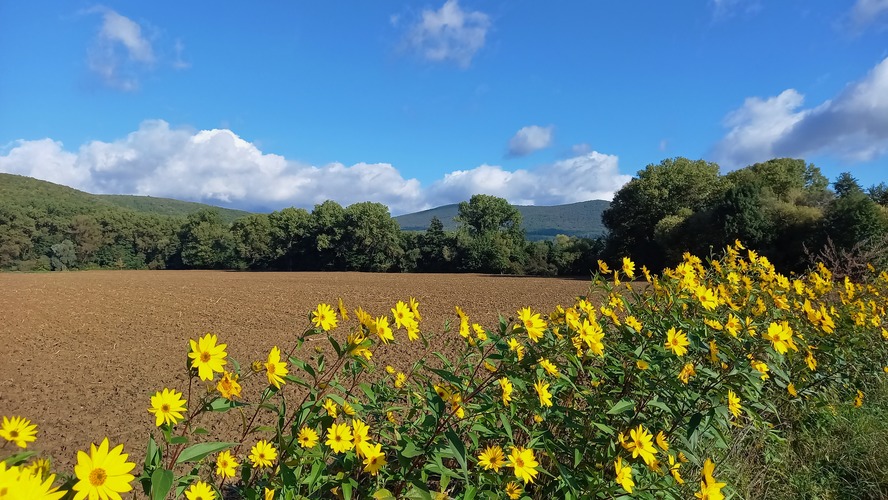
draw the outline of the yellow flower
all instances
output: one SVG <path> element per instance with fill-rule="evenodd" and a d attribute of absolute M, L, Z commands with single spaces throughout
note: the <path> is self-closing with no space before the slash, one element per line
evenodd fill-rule
<path fill-rule="evenodd" d="M 214 377 L 214 372 L 223 372 L 223 367 L 226 363 L 226 354 L 225 350 L 227 344 L 217 344 L 217 335 L 208 333 L 197 341 L 190 339 L 191 352 L 187 355 L 192 361 L 192 367 L 197 368 L 199 376 L 201 380 L 212 380 Z"/>
<path fill-rule="evenodd" d="M 486 341 L 488 337 L 487 334 L 482 326 L 474 322 L 471 326 L 478 340 L 482 341 Z"/>
<path fill-rule="evenodd" d="M 768 379 L 769 377 L 768 373 L 769 369 L 768 365 L 765 362 L 754 359 L 750 361 L 753 368 L 761 373 L 761 379 L 764 380 Z"/>
<path fill-rule="evenodd" d="M 419 335 L 420 331 L 417 323 L 415 321 L 407 325 L 406 330 L 408 336 L 408 340 L 413 341 L 419 339 Z"/>
<path fill-rule="evenodd" d="M 666 439 L 666 437 L 663 431 L 659 431 L 655 438 L 657 446 L 663 451 L 667 452 L 669 448 L 669 445 Z"/>
<path fill-rule="evenodd" d="M 529 339 L 536 343 L 542 338 L 544 330 L 547 326 L 545 321 L 541 319 L 539 313 L 531 314 L 529 308 L 526 308 L 521 311 L 528 311 L 523 320 L 522 319 L 524 327 Z"/>
<path fill-rule="evenodd" d="M 387 464 L 384 453 L 381 450 L 381 444 L 377 443 L 366 447 L 366 456 L 363 461 L 365 466 L 364 471 L 376 476 L 381 467 Z"/>
<path fill-rule="evenodd" d="M 863 404 L 864 394 L 861 390 L 857 390 L 857 395 L 854 402 L 854 406 L 857 408 L 861 407 Z"/>
<path fill-rule="evenodd" d="M 395 322 L 397 328 L 406 328 L 408 324 L 411 324 L 415 322 L 414 315 L 407 304 L 402 301 L 397 301 L 395 308 L 391 308 Z"/>
<path fill-rule="evenodd" d="M 506 494 L 510 500 L 517 500 L 521 498 L 523 490 L 517 483 L 511 481 L 506 484 L 504 488 Z"/>
<path fill-rule="evenodd" d="M 264 490 L 264 500 L 274 500 L 274 498 L 275 490 L 270 488 L 265 487 Z"/>
<path fill-rule="evenodd" d="M 299 444 L 302 448 L 312 448 L 319 442 L 319 437 L 317 433 L 314 429 L 306 427 L 302 427 L 299 432 L 297 436 L 297 440 Z"/>
<path fill-rule="evenodd" d="M 724 326 L 725 330 L 731 335 L 736 338 L 740 329 L 742 326 L 740 319 L 732 314 L 730 314 Z"/>
<path fill-rule="evenodd" d="M 241 386 L 238 381 L 238 375 L 224 371 L 217 385 L 217 389 L 224 398 L 231 400 L 241 397 Z"/>
<path fill-rule="evenodd" d="M 382 316 L 376 318 L 373 322 L 373 329 L 377 335 L 383 342 L 385 344 L 387 344 L 389 340 L 393 341 L 394 339 L 393 333 L 389 325 L 387 316 Z"/>
<path fill-rule="evenodd" d="M 513 385 L 508 378 L 504 377 L 498 380 L 501 387 L 503 404 L 506 406 L 508 406 L 511 399 L 511 395 L 513 391 Z"/>
<path fill-rule="evenodd" d="M 603 357 L 603 341 L 604 333 L 600 325 L 595 321 L 590 321 L 585 318 L 578 332 L 580 337 L 587 346 L 590 349 L 596 354 Z"/>
<path fill-rule="evenodd" d="M 549 391 L 550 384 L 546 383 L 539 379 L 534 385 L 535 390 L 538 394 L 541 406 L 552 407 L 552 395 Z"/>
<path fill-rule="evenodd" d="M 338 307 L 339 313 L 343 321 L 348 321 L 348 315 L 347 310 L 344 305 L 344 304 L 342 297 L 338 298 Z"/>
<path fill-rule="evenodd" d="M 675 480 L 679 485 L 684 484 L 684 480 L 680 477 L 679 469 L 681 466 L 681 461 L 676 461 L 675 457 L 669 454 L 669 463 L 670 465 L 669 470 L 671 474 Z"/>
<path fill-rule="evenodd" d="M 704 463 L 703 472 L 703 477 L 701 484 L 700 491 L 694 494 L 699 500 L 723 500 L 725 496 L 721 493 L 721 489 L 727 484 L 717 482 L 712 475 L 714 467 L 714 465 L 708 457 Z"/>
<path fill-rule="evenodd" d="M 276 346 L 271 349 L 271 350 L 264 365 L 266 370 L 267 379 L 270 385 L 274 385 L 278 390 L 284 383 L 284 376 L 288 375 L 288 370 L 286 367 L 286 362 L 281 362 L 280 349 Z"/>
<path fill-rule="evenodd" d="M 670 349 L 676 355 L 680 357 L 684 355 L 687 351 L 687 346 L 690 344 L 685 334 L 680 330 L 676 331 L 674 327 L 671 327 L 667 332 L 667 339 L 664 344 L 665 348 Z"/>
<path fill-rule="evenodd" d="M 414 316 L 417 321 L 422 321 L 421 315 L 419 311 L 419 302 L 413 297 L 409 297 L 409 306 Z"/>
<path fill-rule="evenodd" d="M 22 467 L 22 470 L 30 473 L 41 478 L 45 478 L 50 475 L 51 465 L 49 458 L 35 458 L 30 464 Z"/>
<path fill-rule="evenodd" d="M 544 358 L 539 361 L 539 365 L 551 376 L 558 376 L 559 372 L 557 366 L 551 362 L 546 358 Z"/>
<path fill-rule="evenodd" d="M 713 291 L 713 290 L 704 286 L 700 286 L 695 289 L 695 293 L 696 297 L 700 302 L 704 309 L 709 310 L 713 310 L 717 307 L 718 303 L 717 297 Z"/>
<path fill-rule="evenodd" d="M 805 360 L 808 367 L 811 371 L 815 371 L 817 366 L 817 362 L 813 355 L 813 352 L 809 351 L 808 352 L 806 356 L 806 360 Z"/>
<path fill-rule="evenodd" d="M 362 457 L 366 456 L 366 448 L 369 444 L 369 426 L 359 419 L 354 419 L 352 422 L 352 440 L 354 448 L 358 457 Z"/>
<path fill-rule="evenodd" d="M 632 471 L 631 466 L 624 466 L 622 462 L 622 458 L 618 456 L 615 462 L 615 470 L 616 476 L 615 481 L 627 492 L 631 494 L 635 484 L 632 478 Z"/>
<path fill-rule="evenodd" d="M 513 468 L 514 473 L 517 478 L 523 480 L 525 484 L 529 482 L 533 484 L 535 477 L 540 473 L 535 469 L 539 465 L 534 456 L 532 449 L 513 447 L 508 458 L 508 465 Z"/>
<path fill-rule="evenodd" d="M 33 424 L 29 420 L 22 417 L 13 417 L 10 419 L 4 416 L 0 430 L 0 437 L 1 437 L 21 448 L 26 448 L 28 443 L 36 440 L 37 425 Z"/>
<path fill-rule="evenodd" d="M 355 315 L 360 324 L 372 330 L 373 324 L 373 319 L 370 314 L 365 311 L 359 306 L 355 311 Z"/>
<path fill-rule="evenodd" d="M 331 306 L 324 303 L 318 305 L 316 310 L 312 312 L 312 321 L 316 328 L 320 328 L 325 331 L 329 331 L 337 326 L 337 320 L 336 315 Z"/>
<path fill-rule="evenodd" d="M 728 398 L 728 406 L 729 410 L 734 417 L 739 417 L 742 409 L 741 405 L 741 401 L 739 397 L 735 394 L 733 390 L 729 390 L 727 398 Z"/>
<path fill-rule="evenodd" d="M 793 383 L 789 383 L 787 386 L 787 391 L 791 396 L 795 397 L 799 396 L 798 395 L 797 391 Z"/>
<path fill-rule="evenodd" d="M 323 407 L 329 416 L 335 419 L 338 411 L 336 403 L 332 399 L 328 398 L 324 401 Z"/>
<path fill-rule="evenodd" d="M 403 388 L 406 383 L 407 379 L 407 375 L 401 372 L 398 372 L 395 379 L 395 383 L 394 384 L 396 388 Z"/>
<path fill-rule="evenodd" d="M 277 457 L 277 451 L 273 445 L 268 440 L 259 440 L 251 449 L 249 459 L 255 468 L 268 467 L 272 466 Z"/>
<path fill-rule="evenodd" d="M 486 470 L 493 470 L 498 473 L 500 468 L 504 465 L 505 459 L 503 451 L 500 446 L 488 446 L 482 453 L 478 455 L 478 465 L 482 467 Z"/>
<path fill-rule="evenodd" d="M 622 260 L 622 268 L 624 273 L 628 278 L 633 279 L 634 275 L 635 265 L 631 259 L 625 256 Z"/>
<path fill-rule="evenodd" d="M 781 354 L 785 354 L 789 348 L 797 350 L 792 338 L 793 332 L 786 321 L 780 323 L 772 322 L 770 324 L 767 332 L 762 337 L 772 342 L 774 350 Z"/>
<path fill-rule="evenodd" d="M 629 446 L 631 449 L 633 459 L 641 456 L 647 465 L 651 465 L 655 459 L 656 450 L 652 442 L 653 438 L 652 434 L 643 427 L 640 423 L 637 428 L 630 430 L 630 441 Z"/>
<path fill-rule="evenodd" d="M 332 424 L 327 431 L 327 439 L 325 443 L 336 453 L 345 453 L 353 448 L 352 436 L 350 428 L 347 424 Z"/>
<path fill-rule="evenodd" d="M 212 500 L 216 498 L 216 493 L 208 483 L 198 480 L 189 487 L 185 492 L 186 500 Z"/>
<path fill-rule="evenodd" d="M 640 333 L 642 331 L 643 327 L 642 323 L 638 319 L 631 315 L 625 318 L 624 324 L 634 329 L 635 331 Z"/>
<path fill-rule="evenodd" d="M 151 398 L 151 407 L 147 410 L 155 416 L 156 426 L 159 427 L 165 423 L 170 425 L 174 425 L 183 419 L 183 414 L 186 410 L 186 400 L 182 398 L 182 393 L 165 388 L 161 391 L 155 393 Z"/>
<path fill-rule="evenodd" d="M 603 261 L 599 259 L 598 262 L 599 269 L 601 273 L 605 275 L 610 274 L 610 270 L 606 263 Z"/>
<path fill-rule="evenodd" d="M 679 380 L 683 382 L 681 383 L 687 384 L 690 378 L 691 377 L 696 375 L 695 367 L 693 363 L 686 363 L 678 375 Z"/>
<path fill-rule="evenodd" d="M 515 352 L 517 356 L 518 361 L 521 361 L 523 359 L 525 351 L 525 347 L 521 344 L 514 337 L 509 339 L 508 344 L 510 350 Z"/>
<path fill-rule="evenodd" d="M 72 489 L 77 492 L 74 496 L 74 500 L 106 498 L 120 498 L 119 494 L 131 491 L 134 477 L 130 472 L 136 465 L 132 462 L 127 462 L 128 454 L 122 453 L 123 449 L 122 444 L 110 449 L 107 436 L 97 448 L 95 444 L 90 445 L 90 453 L 78 451 L 76 464 L 74 470 L 77 480 Z"/>
<path fill-rule="evenodd" d="M 647 361 L 643 360 L 637 360 L 636 363 L 636 367 L 637 365 L 638 369 L 643 371 L 648 369 L 650 365 Z"/>
<path fill-rule="evenodd" d="M 239 464 L 229 451 L 227 450 L 222 452 L 217 456 L 216 465 L 216 475 L 222 478 L 231 478 L 235 477 Z"/>
<path fill-rule="evenodd" d="M 0 462 L 0 496 L 4 499 L 21 500 L 58 500 L 66 495 L 68 491 L 58 491 L 59 487 L 54 487 L 55 474 L 50 474 L 46 477 L 27 467 L 7 467 L 4 462 Z"/>

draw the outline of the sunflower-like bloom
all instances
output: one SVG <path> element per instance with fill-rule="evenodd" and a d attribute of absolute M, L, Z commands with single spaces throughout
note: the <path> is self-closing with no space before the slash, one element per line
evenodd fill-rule
<path fill-rule="evenodd" d="M 299 432 L 297 436 L 297 440 L 299 444 L 302 448 L 312 448 L 318 443 L 319 437 L 317 433 L 314 429 L 306 427 L 302 427 Z"/>
<path fill-rule="evenodd" d="M 268 440 L 259 440 L 251 449 L 249 459 L 255 468 L 268 467 L 272 466 L 277 457 L 277 450 Z"/>
<path fill-rule="evenodd" d="M 539 361 L 540 368 L 541 366 L 549 375 L 558 377 L 559 371 L 556 365 L 548 360 L 547 358 L 544 358 Z"/>
<path fill-rule="evenodd" d="M 498 473 L 501 467 L 504 465 L 505 459 L 503 451 L 500 446 L 489 446 L 478 455 L 478 465 L 482 467 L 486 470 L 493 470 Z"/>
<path fill-rule="evenodd" d="M 504 406 L 508 406 L 511 399 L 511 395 L 514 389 L 513 385 L 508 378 L 502 377 L 499 381 L 502 391 L 502 398 Z"/>
<path fill-rule="evenodd" d="M 216 493 L 208 483 L 199 480 L 191 484 L 191 485 L 185 492 L 186 500 L 214 500 L 216 497 Z"/>
<path fill-rule="evenodd" d="M 549 391 L 550 384 L 545 383 L 541 380 L 539 380 L 533 385 L 538 395 L 540 402 L 541 406 L 552 407 L 552 395 Z"/>
<path fill-rule="evenodd" d="M 220 453 L 217 457 L 216 464 L 216 475 L 222 478 L 231 478 L 235 477 L 237 468 L 240 465 L 232 455 L 230 451 L 226 450 Z"/>
<path fill-rule="evenodd" d="M 217 344 L 217 335 L 208 333 L 196 341 L 190 339 L 191 352 L 187 355 L 192 361 L 192 367 L 198 369 L 198 374 L 201 380 L 213 380 L 215 372 L 224 372 L 223 367 L 226 363 L 226 350 L 227 344 Z"/>
<path fill-rule="evenodd" d="M 624 273 L 629 279 L 633 279 L 634 277 L 635 263 L 628 257 L 624 257 L 622 260 L 622 268 Z"/>
<path fill-rule="evenodd" d="M 526 483 L 532 483 L 539 472 L 536 468 L 539 465 L 534 456 L 532 449 L 513 447 L 508 458 L 508 465 L 513 468 L 515 476 Z"/>
<path fill-rule="evenodd" d="M 727 398 L 728 400 L 728 406 L 729 410 L 734 417 L 739 417 L 742 409 L 741 404 L 741 399 L 736 394 L 733 390 L 729 390 Z"/>
<path fill-rule="evenodd" d="M 376 318 L 373 322 L 373 329 L 379 338 L 386 344 L 390 341 L 394 341 L 393 333 L 389 325 L 388 321 L 388 317 L 384 316 Z"/>
<path fill-rule="evenodd" d="M 123 444 L 119 445 L 109 450 L 109 441 L 107 436 L 97 448 L 95 444 L 90 445 L 90 454 L 78 450 L 77 461 L 74 470 L 78 482 L 74 484 L 73 489 L 76 493 L 73 500 L 91 499 L 108 499 L 121 500 L 120 493 L 132 491 L 131 483 L 135 477 L 129 473 L 136 465 L 132 462 L 127 462 L 128 454 L 123 453 Z"/>
<path fill-rule="evenodd" d="M 718 482 L 716 480 L 713 476 L 714 468 L 713 462 L 707 458 L 703 467 L 703 478 L 701 482 L 700 491 L 695 493 L 696 498 L 703 500 L 723 500 L 725 496 L 721 493 L 721 489 L 727 484 Z"/>
<path fill-rule="evenodd" d="M 52 500 L 58 500 L 67 494 L 65 490 L 59 491 L 59 487 L 53 486 L 56 477 L 53 473 L 45 477 L 38 472 L 26 467 L 13 466 L 8 468 L 4 462 L 0 462 L 0 495 L 5 499 Z"/>
<path fill-rule="evenodd" d="M 1 437 L 21 448 L 26 448 L 28 443 L 36 440 L 37 425 L 31 423 L 28 419 L 21 417 L 15 417 L 9 418 L 4 416 L 0 430 L 0 437 Z"/>
<path fill-rule="evenodd" d="M 271 349 L 271 350 L 264 365 L 266 370 L 266 373 L 269 384 L 274 386 L 279 389 L 284 383 L 284 376 L 288 375 L 288 370 L 286 367 L 286 362 L 281 362 L 280 349 L 276 346 Z"/>
<path fill-rule="evenodd" d="M 366 447 L 369 446 L 369 426 L 359 419 L 353 419 L 352 424 L 352 440 L 357 456 L 362 458 L 366 456 Z"/>
<path fill-rule="evenodd" d="M 631 466 L 624 466 L 622 462 L 622 458 L 618 456 L 614 464 L 616 476 L 615 480 L 627 492 L 631 494 L 635 484 L 632 478 L 632 471 Z"/>
<path fill-rule="evenodd" d="M 316 310 L 312 312 L 312 321 L 316 328 L 320 328 L 325 331 L 329 331 L 337 326 L 337 318 L 335 313 L 330 305 L 323 303 L 318 305 Z"/>
<path fill-rule="evenodd" d="M 381 444 L 377 443 L 371 445 L 367 444 L 365 451 L 365 457 L 363 461 L 365 466 L 364 471 L 376 476 L 381 467 L 387 464 L 385 456 L 381 449 Z"/>
<path fill-rule="evenodd" d="M 656 450 L 653 445 L 653 437 L 651 433 L 643 427 L 640 423 L 637 428 L 630 430 L 630 441 L 629 446 L 631 447 L 632 457 L 634 458 L 641 456 L 644 461 L 647 465 L 651 465 L 655 459 Z"/>
<path fill-rule="evenodd" d="M 391 309 L 395 323 L 397 328 L 407 328 L 408 325 L 416 323 L 415 316 L 409 306 L 402 301 L 397 301 L 395 308 Z"/>
<path fill-rule="evenodd" d="M 664 344 L 665 348 L 670 350 L 677 356 L 682 357 L 687 351 L 687 347 L 689 343 L 687 336 L 680 330 L 676 331 L 674 326 L 667 331 L 667 339 Z"/>
<path fill-rule="evenodd" d="M 348 424 L 337 424 L 333 423 L 327 430 L 327 439 L 325 443 L 336 453 L 345 453 L 353 448 L 352 434 Z"/>
<path fill-rule="evenodd" d="M 332 399 L 328 398 L 323 402 L 323 407 L 329 416 L 335 419 L 338 413 L 338 408 L 336 403 Z"/>
<path fill-rule="evenodd" d="M 513 481 L 509 481 L 504 487 L 507 497 L 511 500 L 517 500 L 521 498 L 523 490 L 518 484 Z"/>
<path fill-rule="evenodd" d="M 182 398 L 183 394 L 174 390 L 164 388 L 163 390 L 156 393 L 151 397 L 151 407 L 147 410 L 155 416 L 157 428 L 165 423 L 170 425 L 174 425 L 183 419 L 183 414 L 186 410 L 186 400 Z"/>
<path fill-rule="evenodd" d="M 238 375 L 224 371 L 217 385 L 217 389 L 223 397 L 229 400 L 233 400 L 241 397 L 241 386 L 238 381 Z"/>

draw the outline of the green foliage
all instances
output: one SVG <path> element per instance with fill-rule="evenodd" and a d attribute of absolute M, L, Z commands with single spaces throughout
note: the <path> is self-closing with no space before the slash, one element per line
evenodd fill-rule
<path fill-rule="evenodd" d="M 217 211 L 224 222 L 229 224 L 252 213 L 246 211 L 212 206 L 200 203 L 184 201 L 174 199 L 145 196 L 121 195 L 93 195 L 104 201 L 120 207 L 143 213 L 183 218 L 201 210 L 210 209 Z"/>
<path fill-rule="evenodd" d="M 181 233 L 182 248 L 181 253 L 183 263 L 190 267 L 211 269 L 228 267 L 232 262 L 234 254 L 234 242 L 228 227 L 215 210 L 204 209 L 189 215 Z"/>

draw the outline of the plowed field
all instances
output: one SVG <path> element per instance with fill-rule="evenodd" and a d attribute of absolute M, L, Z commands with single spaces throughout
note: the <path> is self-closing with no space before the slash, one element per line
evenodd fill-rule
<path fill-rule="evenodd" d="M 113 445 L 122 442 L 135 459 L 142 452 L 149 432 L 154 428 L 153 416 L 147 412 L 150 396 L 165 386 L 186 392 L 185 364 L 188 340 L 213 331 L 228 345 L 228 353 L 247 369 L 251 360 L 263 359 L 273 345 L 289 351 L 295 336 L 308 326 L 308 313 L 323 301 L 333 306 L 341 296 L 351 312 L 359 305 L 375 316 L 387 313 L 397 300 L 417 297 L 423 317 L 422 329 L 442 351 L 458 334 L 442 335 L 444 320 L 455 321 L 454 305 L 460 305 L 474 322 L 494 327 L 499 313 L 508 316 L 524 305 L 545 312 L 588 291 L 588 281 L 536 278 L 465 275 L 424 275 L 341 273 L 246 273 L 199 271 L 95 271 L 45 274 L 0 274 L 0 416 L 25 416 L 38 426 L 38 440 L 28 447 L 51 455 L 58 465 L 70 471 L 77 451 L 108 435 Z M 423 348 L 417 343 L 409 344 L 401 331 L 398 344 L 377 351 L 373 361 L 405 369 Z M 234 424 L 203 422 L 220 439 L 227 438 Z M 307 344 L 300 355 L 315 355 L 314 346 Z M 256 396 L 257 388 L 244 386 L 244 395 Z M 336 330 L 344 339 L 347 327 Z"/>

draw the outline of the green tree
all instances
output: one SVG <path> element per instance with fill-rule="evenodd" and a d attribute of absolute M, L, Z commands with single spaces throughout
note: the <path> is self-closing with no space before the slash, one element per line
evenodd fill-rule
<path fill-rule="evenodd" d="M 874 242 L 885 235 L 888 230 L 888 220 L 878 204 L 863 192 L 856 180 L 848 173 L 843 173 L 837 179 L 834 185 L 838 196 L 830 205 L 824 215 L 824 224 L 825 234 L 841 249 L 851 249 L 856 245 L 864 245 Z"/>
<path fill-rule="evenodd" d="M 652 269 L 659 269 L 666 265 L 665 249 L 655 240 L 655 231 L 659 223 L 666 217 L 677 217 L 682 211 L 693 213 L 708 207 L 712 201 L 721 196 L 727 185 L 719 175 L 719 168 L 717 164 L 700 160 L 695 161 L 680 157 L 673 159 L 666 159 L 657 164 L 649 165 L 616 193 L 610 206 L 602 215 L 603 222 L 609 232 L 607 239 L 607 253 L 613 260 L 626 255 L 641 265 L 645 264 Z"/>
<path fill-rule="evenodd" d="M 182 229 L 181 236 L 182 245 L 181 254 L 183 265 L 193 268 L 228 268 L 233 263 L 234 249 L 234 243 L 228 228 L 217 211 L 209 209 L 202 209 L 189 215 Z"/>
<path fill-rule="evenodd" d="M 443 224 L 439 218 L 436 216 L 431 219 L 428 229 L 418 237 L 419 255 L 418 270 L 426 272 L 445 272 L 453 270 L 450 267 L 455 255 L 455 239 L 450 235 L 445 232 Z"/>
<path fill-rule="evenodd" d="M 68 233 L 75 246 L 76 252 L 82 264 L 91 263 L 96 252 L 100 249 L 103 244 L 103 238 L 102 229 L 95 217 L 91 215 L 75 215 L 70 220 Z"/>
<path fill-rule="evenodd" d="M 272 248 L 272 228 L 268 214 L 251 214 L 236 220 L 232 223 L 231 231 L 234 242 L 234 248 L 239 266 L 254 269 L 262 269 L 267 268 L 273 257 Z"/>
<path fill-rule="evenodd" d="M 400 242 L 400 226 L 391 216 L 387 207 L 381 203 L 363 202 L 351 205 L 345 209 L 342 221 L 343 229 L 339 245 L 342 258 L 347 269 L 352 270 L 374 272 L 385 272 L 395 268 L 403 252 Z"/>
<path fill-rule="evenodd" d="M 63 271 L 75 266 L 77 259 L 74 243 L 67 239 L 62 242 L 51 246 L 51 250 L 52 254 L 50 255 L 52 270 L 59 270 Z"/>
<path fill-rule="evenodd" d="M 313 263 L 313 268 L 324 270 L 341 270 L 345 269 L 342 249 L 340 245 L 345 231 L 345 209 L 334 201 L 328 200 L 320 204 L 315 205 L 310 218 L 310 233 L 312 240 L 312 244 L 307 253 L 307 260 Z"/>
<path fill-rule="evenodd" d="M 273 212 L 269 215 L 271 250 L 275 260 L 274 267 L 286 270 L 303 269 L 307 268 L 307 263 L 303 262 L 309 237 L 311 233 L 311 214 L 304 209 L 290 207 L 279 211 Z"/>
<path fill-rule="evenodd" d="M 520 272 L 524 255 L 524 247 L 525 243 L 524 232 L 521 226 L 522 218 L 520 212 L 504 199 L 490 195 L 478 194 L 471 197 L 470 202 L 460 202 L 456 219 L 459 224 L 457 243 L 459 251 L 462 270 L 493 273 Z"/>

